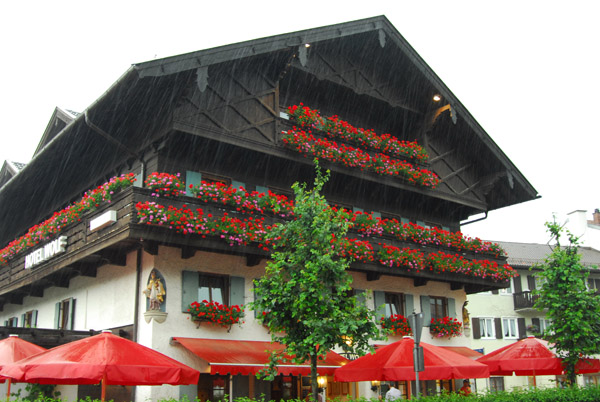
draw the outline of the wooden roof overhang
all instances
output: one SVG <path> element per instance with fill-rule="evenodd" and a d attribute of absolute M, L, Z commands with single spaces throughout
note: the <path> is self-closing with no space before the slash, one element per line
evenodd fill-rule
<path fill-rule="evenodd" d="M 165 206 L 171 205 L 181 208 L 184 204 L 191 209 L 202 208 L 206 214 L 211 213 L 217 217 L 226 212 L 232 216 L 238 214 L 242 217 L 248 216 L 229 209 L 200 203 L 193 198 L 169 199 L 150 197 L 151 190 L 131 187 L 116 195 L 110 204 L 106 203 L 97 210 L 84 215 L 80 221 L 65 228 L 61 234 L 67 237 L 66 252 L 55 256 L 49 260 L 29 269 L 24 269 L 26 256 L 36 248 L 27 249 L 16 256 L 0 269 L 0 307 L 7 303 L 22 304 L 25 296 L 43 297 L 45 289 L 54 286 L 68 288 L 71 279 L 78 276 L 96 277 L 97 268 L 106 264 L 127 267 L 126 254 L 140 248 L 151 254 L 157 255 L 159 245 L 181 248 L 181 259 L 191 258 L 198 250 L 245 256 L 248 266 L 256 265 L 262 260 L 268 258 L 268 253 L 254 245 L 242 246 L 231 246 L 219 238 L 203 237 L 199 235 L 182 235 L 172 229 L 138 223 L 135 206 L 138 202 L 156 201 Z M 429 281 L 445 282 L 450 283 L 452 289 L 464 288 L 467 293 L 471 293 L 507 287 L 508 281 L 499 282 L 460 274 L 438 274 L 422 271 L 412 271 L 373 264 L 355 263 L 350 270 L 366 273 L 368 280 L 376 280 L 382 275 L 398 276 L 412 278 L 416 286 L 423 286 Z M 89 228 L 89 221 L 108 210 L 115 210 L 117 214 L 117 223 L 92 233 Z M 419 246 L 409 243 L 403 243 L 387 238 L 387 243 L 401 247 L 419 248 L 424 251 L 436 251 L 440 248 Z M 468 258 L 480 259 L 481 255 L 466 253 L 458 253 Z M 491 258 L 501 265 L 505 260 Z M 275 222 L 275 218 L 266 218 L 268 222 Z"/>
<path fill-rule="evenodd" d="M 460 216 L 467 217 L 474 213 L 495 209 L 533 199 L 537 196 L 537 192 L 443 83 L 384 16 L 292 33 L 214 48 L 134 65 L 92 105 L 45 145 L 21 173 L 10 180 L 0 191 L 0 244 L 5 244 L 16 236 L 81 194 L 82 190 L 92 187 L 117 173 L 118 166 L 143 160 L 146 152 L 162 143 L 172 130 L 200 134 L 173 121 L 173 113 L 190 85 L 202 85 L 198 78 L 206 75 L 205 68 L 230 63 L 238 63 L 255 58 L 271 57 L 284 67 L 290 56 L 296 55 L 295 69 L 304 73 L 301 61 L 305 42 L 314 45 L 339 42 L 342 46 L 351 46 L 352 41 L 363 37 L 386 46 L 392 45 L 410 60 L 422 80 L 448 100 L 454 117 L 458 116 L 458 122 L 445 122 L 448 127 L 455 124 L 463 125 L 468 142 L 448 137 L 447 142 L 461 142 L 463 148 L 469 146 L 475 150 L 475 168 L 480 171 L 480 181 L 475 184 L 489 187 L 485 203 L 470 204 L 461 198 L 459 190 L 449 193 L 444 190 L 421 190 L 414 187 L 406 189 L 417 194 L 424 191 L 427 198 L 436 198 L 454 204 Z M 274 153 L 279 157 L 309 163 L 276 147 L 246 143 L 245 139 L 225 131 L 202 130 L 202 135 L 240 147 Z M 366 179 L 401 187 L 404 186 L 383 178 L 364 175 Z M 414 105 L 399 101 L 390 105 L 413 112 Z M 320 77 L 332 85 L 344 86 L 344 83 L 334 77 Z M 103 137 L 90 127 L 90 122 L 102 128 L 111 138 Z M 376 90 L 363 95 L 375 99 L 383 98 Z M 445 133 L 446 126 L 440 125 L 437 129 L 442 137 Z M 393 64 L 385 67 L 397 73 Z M 356 175 L 345 170 L 344 174 Z"/>

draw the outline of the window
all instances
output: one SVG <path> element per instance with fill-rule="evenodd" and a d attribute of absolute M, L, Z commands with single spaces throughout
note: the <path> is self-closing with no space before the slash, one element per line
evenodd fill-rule
<path fill-rule="evenodd" d="M 496 338 L 495 331 L 494 319 L 492 318 L 479 318 L 480 331 L 481 339 L 494 339 Z"/>
<path fill-rule="evenodd" d="M 217 302 L 221 304 L 228 304 L 228 301 L 226 297 L 227 278 L 223 276 L 215 276 L 203 274 L 199 276 L 198 295 L 197 300 L 200 301 L 206 300 L 210 302 Z"/>
<path fill-rule="evenodd" d="M 190 304 L 197 301 L 201 302 L 204 300 L 220 303 L 226 305 L 235 305 L 242 306 L 245 302 L 245 278 L 240 277 L 211 274 L 195 271 L 184 271 L 182 273 L 182 312 L 187 312 Z"/>
<path fill-rule="evenodd" d="M 56 303 L 55 308 L 55 329 L 61 329 L 72 330 L 74 327 L 74 319 L 75 303 L 75 299 L 69 298 Z"/>
<path fill-rule="evenodd" d="M 493 392 L 504 391 L 504 378 L 502 377 L 490 377 L 489 380 L 489 390 Z"/>
<path fill-rule="evenodd" d="M 385 292 L 385 317 L 389 317 L 392 315 L 399 314 L 404 315 L 404 310 L 403 295 L 399 293 L 391 293 Z"/>
<path fill-rule="evenodd" d="M 429 299 L 430 303 L 431 319 L 440 319 L 448 316 L 448 299 L 444 297 L 430 296 Z"/>
<path fill-rule="evenodd" d="M 507 288 L 502 288 L 499 293 L 505 295 L 512 295 L 514 292 L 513 284 L 513 280 L 512 277 L 509 281 L 509 287 Z"/>
<path fill-rule="evenodd" d="M 517 339 L 518 337 L 518 332 L 517 319 L 515 318 L 502 318 L 503 337 L 507 339 Z"/>
<path fill-rule="evenodd" d="M 22 326 L 26 328 L 35 328 L 37 325 L 37 310 L 32 310 L 27 312 L 22 315 Z"/>
<path fill-rule="evenodd" d="M 540 329 L 539 327 L 540 334 L 543 334 L 547 332 L 551 323 L 551 320 L 543 318 L 540 318 Z"/>
<path fill-rule="evenodd" d="M 7 324 L 6 326 L 11 327 L 17 327 L 18 325 L 18 318 L 16 317 L 12 317 L 8 319 Z"/>

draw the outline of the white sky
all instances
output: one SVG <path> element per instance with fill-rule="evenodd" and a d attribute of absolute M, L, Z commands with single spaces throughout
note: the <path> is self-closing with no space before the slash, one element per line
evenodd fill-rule
<path fill-rule="evenodd" d="M 2 59 L 0 66 L 0 162 L 7 159 L 26 163 L 31 157 L 55 107 L 59 106 L 81 112 L 95 100 L 134 63 L 261 37 L 384 14 L 447 85 L 537 190 L 542 199 L 492 212 L 485 221 L 463 227 L 466 234 L 492 240 L 544 243 L 548 240 L 543 223 L 558 212 L 560 220 L 568 212 L 579 209 L 591 211 L 600 207 L 599 186 L 596 181 L 600 106 L 600 4 L 597 0 L 437 1 L 353 1 L 172 1 L 134 0 L 76 1 L 57 0 L 53 1 L 3 1 L 0 5 L 0 39 Z"/>

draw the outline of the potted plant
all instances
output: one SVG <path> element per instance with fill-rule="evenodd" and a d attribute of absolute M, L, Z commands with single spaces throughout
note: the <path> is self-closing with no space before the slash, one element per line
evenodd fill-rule
<path fill-rule="evenodd" d="M 203 321 L 224 327 L 229 328 L 234 324 L 239 323 L 244 316 L 244 309 L 238 305 L 227 306 L 214 301 L 204 300 L 200 302 L 196 301 L 191 303 L 188 309 L 192 321 L 197 323 L 198 327 Z"/>
<path fill-rule="evenodd" d="M 462 334 L 461 330 L 462 326 L 461 322 L 457 319 L 446 316 L 440 319 L 432 319 L 430 325 L 430 332 L 432 336 L 440 338 L 450 338 L 458 336 Z"/>

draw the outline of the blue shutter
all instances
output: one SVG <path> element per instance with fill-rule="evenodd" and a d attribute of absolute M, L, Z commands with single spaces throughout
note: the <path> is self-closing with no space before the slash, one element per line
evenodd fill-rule
<path fill-rule="evenodd" d="M 190 189 L 190 185 L 191 185 L 195 186 L 200 184 L 202 179 L 202 177 L 201 173 L 192 171 L 186 171 L 185 185 L 186 191 L 186 195 L 189 196 L 193 196 L 193 195 Z"/>
<path fill-rule="evenodd" d="M 60 329 L 60 302 L 57 302 L 55 305 L 55 317 L 54 328 L 56 329 Z"/>
<path fill-rule="evenodd" d="M 451 318 L 457 318 L 456 309 L 455 299 L 453 298 L 447 298 L 448 306 L 448 316 Z"/>
<path fill-rule="evenodd" d="M 417 220 L 416 224 L 424 228 L 426 227 L 426 225 L 424 221 L 418 220 Z"/>
<path fill-rule="evenodd" d="M 21 314 L 21 326 L 24 327 L 25 325 L 25 314 Z"/>
<path fill-rule="evenodd" d="M 381 291 L 373 291 L 376 316 L 381 317 L 385 317 L 386 312 L 385 307 L 385 292 Z"/>
<path fill-rule="evenodd" d="M 67 328 L 65 329 L 72 330 L 73 330 L 74 326 L 74 322 L 75 304 L 75 299 L 73 298 L 69 298 L 69 309 L 67 313 L 68 314 L 67 319 Z"/>
<path fill-rule="evenodd" d="M 405 307 L 404 316 L 407 317 L 414 312 L 414 296 L 410 294 L 405 294 L 404 297 L 404 309 Z"/>
<path fill-rule="evenodd" d="M 353 212 L 359 212 L 363 213 L 364 211 L 364 209 L 362 208 L 357 207 L 353 207 Z"/>
<path fill-rule="evenodd" d="M 373 211 L 371 214 L 374 219 L 381 218 L 381 213 L 379 212 Z"/>
<path fill-rule="evenodd" d="M 230 279 L 230 290 L 229 305 L 236 305 L 241 306 L 244 304 L 245 288 L 245 278 L 232 276 Z"/>
<path fill-rule="evenodd" d="M 38 310 L 34 310 L 32 311 L 31 326 L 33 328 L 37 328 L 37 322 Z"/>
<path fill-rule="evenodd" d="M 239 189 L 241 187 L 245 189 L 245 183 L 238 181 L 232 180 L 231 184 L 232 188 L 237 189 Z"/>
<path fill-rule="evenodd" d="M 260 193 L 264 193 L 264 194 L 268 195 L 268 188 L 264 186 L 256 186 L 256 191 Z"/>
<path fill-rule="evenodd" d="M 430 300 L 429 296 L 420 296 L 421 310 L 423 314 L 423 320 L 424 326 L 428 327 L 430 326 L 431 318 L 431 311 Z"/>
<path fill-rule="evenodd" d="M 407 218 L 401 217 L 400 221 L 401 221 L 402 224 L 406 224 L 410 223 L 410 220 Z"/>
<path fill-rule="evenodd" d="M 197 300 L 198 296 L 199 280 L 199 273 L 194 271 L 182 271 L 182 312 L 188 312 L 189 305 L 193 302 Z"/>

